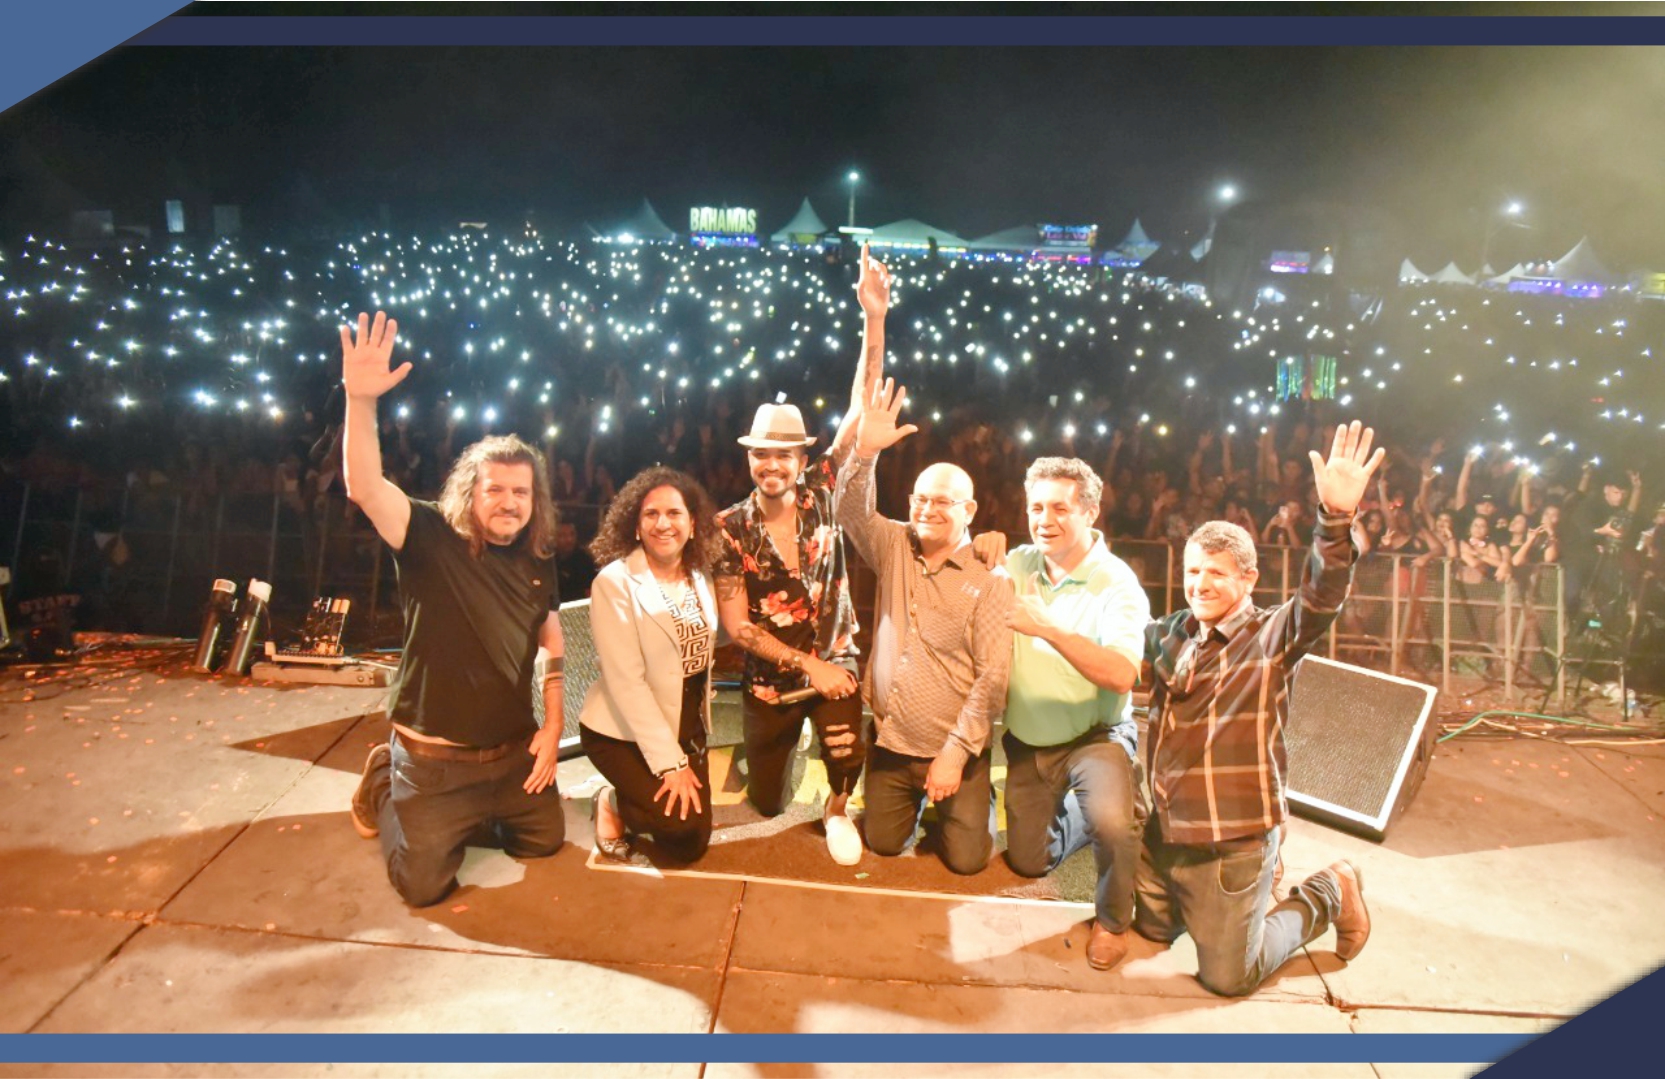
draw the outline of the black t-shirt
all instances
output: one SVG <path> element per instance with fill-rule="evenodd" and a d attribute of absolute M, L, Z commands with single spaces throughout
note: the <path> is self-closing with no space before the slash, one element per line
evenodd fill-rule
<path fill-rule="evenodd" d="M 478 559 L 470 551 L 468 541 L 454 531 L 434 503 L 411 499 L 411 516 L 404 546 L 394 554 L 406 626 L 403 654 L 390 711 L 392 720 L 417 732 L 470 746 L 492 746 L 534 734 L 533 680 L 539 633 L 549 614 L 559 608 L 554 560 L 533 558 L 524 533 L 507 547 L 487 543 Z"/>

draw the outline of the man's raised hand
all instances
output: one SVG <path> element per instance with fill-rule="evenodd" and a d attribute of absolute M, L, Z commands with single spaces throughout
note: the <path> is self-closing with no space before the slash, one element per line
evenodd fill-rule
<path fill-rule="evenodd" d="M 410 373 L 411 365 L 408 361 L 396 368 L 389 367 L 397 333 L 397 322 L 386 317 L 385 312 L 377 311 L 373 324 L 367 314 L 359 313 L 355 336 L 346 325 L 340 329 L 343 352 L 343 385 L 349 398 L 377 399 L 402 381 Z"/>
<path fill-rule="evenodd" d="M 864 458 L 873 458 L 919 428 L 915 425 L 909 424 L 898 427 L 896 421 L 906 398 L 905 387 L 895 386 L 894 379 L 888 378 L 876 386 L 862 413 L 858 426 L 857 441 L 857 454 Z"/>
<path fill-rule="evenodd" d="M 1385 456 L 1385 450 L 1378 447 L 1372 455 L 1373 428 L 1363 427 L 1359 421 L 1337 426 L 1329 458 L 1325 460 L 1315 451 L 1308 451 L 1313 466 L 1315 483 L 1322 507 L 1333 513 L 1348 514 L 1355 511 L 1367 488 L 1372 475 Z"/>
<path fill-rule="evenodd" d="M 860 271 L 857 289 L 859 302 L 865 315 L 870 318 L 882 318 L 887 313 L 890 302 L 890 273 L 883 264 L 872 258 L 867 244 L 863 244 L 860 253 Z"/>

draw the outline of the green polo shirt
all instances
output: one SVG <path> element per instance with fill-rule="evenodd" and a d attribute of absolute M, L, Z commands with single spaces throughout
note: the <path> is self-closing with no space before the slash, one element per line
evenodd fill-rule
<path fill-rule="evenodd" d="M 1067 577 L 1054 586 L 1048 578 L 1043 554 L 1037 546 L 1023 545 L 1008 552 L 1006 564 L 1019 596 L 1036 595 L 1043 601 L 1051 618 L 1062 627 L 1125 657 L 1137 668 L 1143 659 L 1145 627 L 1150 620 L 1149 600 L 1131 567 L 1108 551 L 1101 533 L 1094 529 L 1088 554 Z M 1069 743 L 1096 727 L 1104 727 L 1131 755 L 1136 752 L 1137 735 L 1129 694 L 1117 694 L 1094 685 L 1050 644 L 1038 637 L 1015 632 L 1005 720 L 1008 731 L 1027 746 L 1046 747 Z"/>

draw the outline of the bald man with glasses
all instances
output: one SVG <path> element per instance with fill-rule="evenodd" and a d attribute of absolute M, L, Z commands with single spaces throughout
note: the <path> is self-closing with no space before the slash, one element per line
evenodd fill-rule
<path fill-rule="evenodd" d="M 912 425 L 896 425 L 906 392 L 887 379 L 866 402 L 857 428 L 856 450 L 840 471 L 836 516 L 847 537 L 878 577 L 875 629 L 863 689 L 874 716 L 865 787 L 865 831 L 868 848 L 881 855 L 899 855 L 914 845 L 927 799 L 936 805 L 940 832 L 938 851 L 950 871 L 970 875 L 986 867 L 993 845 L 990 733 L 993 722 L 1005 707 L 1012 634 L 1007 622 L 1014 603 L 1013 583 L 1003 568 L 989 568 L 975 557 L 967 530 L 976 510 L 972 481 L 962 468 L 946 463 L 930 465 L 915 480 L 908 522 L 888 520 L 875 508 L 874 473 L 878 455 L 917 429 Z"/>

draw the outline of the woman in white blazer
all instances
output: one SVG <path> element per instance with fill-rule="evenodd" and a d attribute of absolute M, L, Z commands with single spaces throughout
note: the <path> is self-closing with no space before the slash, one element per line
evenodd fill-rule
<path fill-rule="evenodd" d="M 630 480 L 611 503 L 589 551 L 602 568 L 591 587 L 590 617 L 601 674 L 588 691 L 580 716 L 580 742 L 607 782 L 591 802 L 597 850 L 613 858 L 626 856 L 631 835 L 648 835 L 669 860 L 687 864 L 703 855 L 711 834 L 707 740 L 710 725 L 709 674 L 719 626 L 710 575 L 720 544 L 713 501 L 700 484 L 682 472 L 654 466 Z"/>

